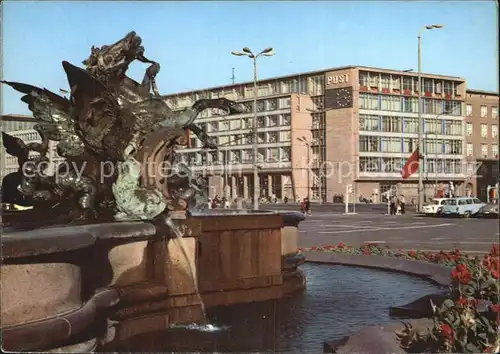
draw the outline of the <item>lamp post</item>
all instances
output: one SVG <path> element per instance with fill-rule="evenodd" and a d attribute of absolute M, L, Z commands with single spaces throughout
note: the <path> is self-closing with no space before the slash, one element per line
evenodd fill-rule
<path fill-rule="evenodd" d="M 253 200 L 254 210 L 258 210 L 259 197 L 260 191 L 260 186 L 258 178 L 258 165 L 257 167 L 258 146 L 257 107 L 257 58 L 261 56 L 270 56 L 274 55 L 273 48 L 271 47 L 266 48 L 257 54 L 255 55 L 248 47 L 244 47 L 241 52 L 233 51 L 232 50 L 231 54 L 237 56 L 247 56 L 253 60 L 254 82 L 254 90 L 253 111 L 254 115 L 253 120 L 253 171 L 254 187 Z"/>
<path fill-rule="evenodd" d="M 307 197 L 310 202 L 310 175 L 311 171 L 310 166 L 310 151 L 311 147 L 310 144 L 307 139 L 303 136 L 302 137 L 298 137 L 297 140 L 304 143 L 307 147 Z"/>
<path fill-rule="evenodd" d="M 422 112 L 422 80 L 421 73 L 422 75 L 421 60 L 421 35 L 423 30 L 441 29 L 445 26 L 441 24 L 434 24 L 432 25 L 428 25 L 421 28 L 418 33 L 418 112 L 418 139 L 419 153 L 420 155 L 419 160 L 421 160 L 422 152 L 423 129 Z M 418 191 L 418 211 L 420 212 L 422 209 L 424 193 L 423 186 L 423 168 L 422 161 L 419 161 L 419 166 Z"/>

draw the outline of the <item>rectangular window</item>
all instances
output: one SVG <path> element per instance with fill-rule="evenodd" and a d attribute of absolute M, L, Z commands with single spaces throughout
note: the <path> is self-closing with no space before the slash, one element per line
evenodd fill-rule
<path fill-rule="evenodd" d="M 398 76 L 391 75 L 391 85 L 392 89 L 395 89 L 400 90 L 401 88 L 401 86 L 400 77 Z"/>
<path fill-rule="evenodd" d="M 481 118 L 487 117 L 487 106 L 485 105 L 481 105 L 480 110 L 480 117 L 483 117 Z"/>
<path fill-rule="evenodd" d="M 405 117 L 403 123 L 403 132 L 406 133 L 417 133 L 418 131 L 418 119 L 416 118 L 409 118 Z"/>
<path fill-rule="evenodd" d="M 453 93 L 453 86 L 452 82 L 448 81 L 445 81 L 444 83 L 443 90 L 445 95 L 448 95 Z"/>
<path fill-rule="evenodd" d="M 472 136 L 473 134 L 473 124 L 469 122 L 467 122 L 466 125 L 466 132 L 467 136 Z"/>
<path fill-rule="evenodd" d="M 401 132 L 401 118 L 399 117 L 386 116 L 382 116 L 382 122 L 381 120 L 382 126 L 382 132 Z"/>
<path fill-rule="evenodd" d="M 438 114 L 438 115 L 443 113 L 443 101 L 441 100 L 432 100 L 433 110 L 434 114 Z"/>
<path fill-rule="evenodd" d="M 379 95 L 367 94 L 360 94 L 360 108 L 365 109 L 373 110 L 377 110 L 379 109 L 378 96 Z"/>
<path fill-rule="evenodd" d="M 482 157 L 487 158 L 488 156 L 488 145 L 486 144 L 481 144 L 481 155 Z"/>
<path fill-rule="evenodd" d="M 379 75 L 374 73 L 372 73 L 369 77 L 369 86 L 378 88 L 379 79 Z"/>
<path fill-rule="evenodd" d="M 359 171 L 362 172 L 380 172 L 380 158 L 378 157 L 360 157 L 359 160 Z"/>
<path fill-rule="evenodd" d="M 444 153 L 446 154 L 457 155 L 461 155 L 462 153 L 462 140 L 445 140 L 444 143 Z"/>
<path fill-rule="evenodd" d="M 381 88 L 390 88 L 390 76 L 388 75 L 382 75 L 381 78 Z"/>
<path fill-rule="evenodd" d="M 466 107 L 466 115 L 468 116 L 472 116 L 472 106 L 471 104 L 467 104 Z"/>
<path fill-rule="evenodd" d="M 379 139 L 379 137 L 373 136 L 365 136 L 361 135 L 359 138 L 359 151 L 362 152 L 380 152 Z"/>
<path fill-rule="evenodd" d="M 402 111 L 405 112 L 410 112 L 408 113 L 417 112 L 418 110 L 418 99 L 416 98 L 403 97 L 402 100 Z"/>
<path fill-rule="evenodd" d="M 467 143 L 467 155 L 468 157 L 472 157 L 473 155 L 473 144 L 471 143 Z"/>
<path fill-rule="evenodd" d="M 498 119 L 498 107 L 496 106 L 492 106 L 491 108 L 492 114 L 492 118 L 494 119 Z"/>
<path fill-rule="evenodd" d="M 426 114 L 432 114 L 434 113 L 433 108 L 433 100 L 431 99 L 423 99 L 423 113 Z"/>
<path fill-rule="evenodd" d="M 491 147 L 492 154 L 494 158 L 497 158 L 499 153 L 498 152 L 498 144 L 492 144 Z"/>
<path fill-rule="evenodd" d="M 359 85 L 362 86 L 368 86 L 369 84 L 369 77 L 368 73 L 364 72 L 360 72 L 359 75 Z"/>
<path fill-rule="evenodd" d="M 429 134 L 442 134 L 442 121 L 438 119 L 425 119 L 424 124 L 425 130 L 424 128 L 424 133 Z"/>
<path fill-rule="evenodd" d="M 383 137 L 381 138 L 382 142 L 382 152 L 389 152 L 400 153 L 401 151 L 401 138 L 397 137 Z"/>
<path fill-rule="evenodd" d="M 423 92 L 426 93 L 431 93 L 433 92 L 433 88 L 432 86 L 433 80 L 431 79 L 423 79 Z"/>
<path fill-rule="evenodd" d="M 444 134 L 447 135 L 454 135 L 452 136 L 462 135 L 462 123 L 461 121 L 449 120 L 445 120 L 445 130 Z"/>
<path fill-rule="evenodd" d="M 418 144 L 418 139 L 414 138 L 404 138 L 403 145 L 403 152 L 406 153 L 412 153 L 416 148 Z"/>
<path fill-rule="evenodd" d="M 408 90 L 412 91 L 413 87 L 412 82 L 412 77 L 403 77 L 403 90 Z"/>
<path fill-rule="evenodd" d="M 279 109 L 283 109 L 290 108 L 291 104 L 291 101 L 289 97 L 284 97 L 286 98 L 280 98 L 279 101 Z"/>
<path fill-rule="evenodd" d="M 497 138 L 498 136 L 498 125 L 492 125 L 491 128 L 491 132 L 492 138 Z"/>
<path fill-rule="evenodd" d="M 487 124 L 481 124 L 481 137 L 483 138 L 487 138 L 488 132 L 488 128 Z"/>

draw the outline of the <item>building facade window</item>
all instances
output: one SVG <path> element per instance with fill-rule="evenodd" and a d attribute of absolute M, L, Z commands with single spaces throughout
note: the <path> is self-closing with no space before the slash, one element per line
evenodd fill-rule
<path fill-rule="evenodd" d="M 412 153 L 416 148 L 418 144 L 418 139 L 416 138 L 404 138 L 403 141 L 403 152 L 406 153 Z"/>
<path fill-rule="evenodd" d="M 403 120 L 403 132 L 406 133 L 417 133 L 418 131 L 418 119 L 416 118 L 408 118 L 404 117 Z"/>
<path fill-rule="evenodd" d="M 468 116 L 472 116 L 472 106 L 471 104 L 467 104 L 466 107 L 466 115 Z"/>
<path fill-rule="evenodd" d="M 425 119 L 424 124 L 424 133 L 429 134 L 442 134 L 442 121 L 438 119 Z"/>
<path fill-rule="evenodd" d="M 360 108 L 365 109 L 374 110 L 378 110 L 379 106 L 378 95 L 370 94 L 360 94 Z"/>
<path fill-rule="evenodd" d="M 481 144 L 481 155 L 482 157 L 487 158 L 488 156 L 488 145 L 486 144 Z"/>
<path fill-rule="evenodd" d="M 481 118 L 487 117 L 487 106 L 485 105 L 481 105 L 480 110 L 480 117 L 483 117 Z"/>
<path fill-rule="evenodd" d="M 447 135 L 457 136 L 462 135 L 462 123 L 461 121 L 449 120 L 445 120 L 444 123 L 444 134 Z"/>
<path fill-rule="evenodd" d="M 383 116 L 381 118 L 381 131 L 384 132 L 401 132 L 402 122 L 402 121 L 401 117 Z"/>
<path fill-rule="evenodd" d="M 491 132 L 492 138 L 497 138 L 498 136 L 498 125 L 492 125 L 491 128 Z"/>
<path fill-rule="evenodd" d="M 411 77 L 403 77 L 403 90 L 407 90 L 412 91 L 413 89 L 413 81 Z"/>
<path fill-rule="evenodd" d="M 492 118 L 494 119 L 498 119 L 498 107 L 496 106 L 492 106 L 491 108 L 492 114 Z"/>
<path fill-rule="evenodd" d="M 466 132 L 467 136 L 472 136 L 473 134 L 473 124 L 469 122 L 467 122 L 466 125 Z"/>
<path fill-rule="evenodd" d="M 481 124 L 481 137 L 483 138 L 487 138 L 488 132 L 488 128 L 487 124 Z"/>
<path fill-rule="evenodd" d="M 471 143 L 467 143 L 467 156 L 469 157 L 473 156 L 473 144 Z"/>
<path fill-rule="evenodd" d="M 359 117 L 359 121 L 360 131 L 372 131 L 374 132 L 379 131 L 379 117 L 375 115 L 360 115 Z"/>
<path fill-rule="evenodd" d="M 379 157 L 360 157 L 359 162 L 359 171 L 362 172 L 380 172 L 380 165 L 381 165 Z"/>
<path fill-rule="evenodd" d="M 498 152 L 498 144 L 492 144 L 491 146 L 492 154 L 494 158 L 498 158 L 499 153 Z"/>
<path fill-rule="evenodd" d="M 399 137 L 383 137 L 381 138 L 382 152 L 389 152 L 400 153 L 401 151 L 401 138 Z"/>
<path fill-rule="evenodd" d="M 365 136 L 361 135 L 359 138 L 359 151 L 362 152 L 380 152 L 380 142 L 379 137 L 375 136 Z"/>

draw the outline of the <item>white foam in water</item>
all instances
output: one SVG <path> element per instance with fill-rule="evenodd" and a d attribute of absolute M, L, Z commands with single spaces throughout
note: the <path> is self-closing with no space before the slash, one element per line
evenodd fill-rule
<path fill-rule="evenodd" d="M 201 325 L 199 324 L 191 323 L 193 324 L 181 325 L 171 325 L 170 328 L 174 329 L 186 329 L 195 331 L 206 332 L 210 332 L 223 331 L 229 328 L 228 326 L 216 326 L 212 324 Z"/>

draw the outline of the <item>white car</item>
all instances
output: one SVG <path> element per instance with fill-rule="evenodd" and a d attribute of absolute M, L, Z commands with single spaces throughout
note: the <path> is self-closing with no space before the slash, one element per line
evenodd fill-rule
<path fill-rule="evenodd" d="M 436 215 L 441 211 L 445 201 L 446 201 L 450 198 L 433 198 L 430 203 L 427 204 L 422 207 L 422 212 L 426 215 Z"/>

